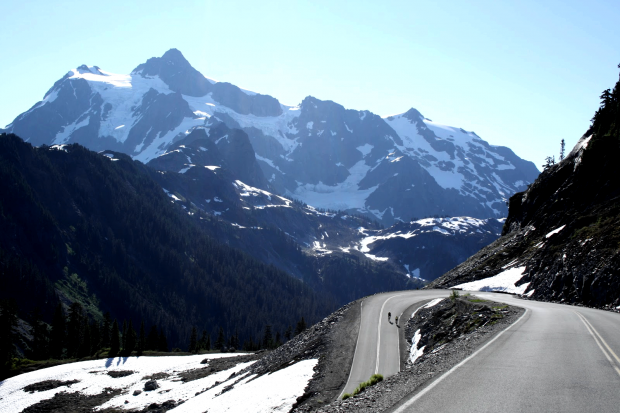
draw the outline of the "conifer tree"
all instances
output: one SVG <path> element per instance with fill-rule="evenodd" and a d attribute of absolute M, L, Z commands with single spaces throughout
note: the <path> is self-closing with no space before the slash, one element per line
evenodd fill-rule
<path fill-rule="evenodd" d="M 65 344 L 66 336 L 66 322 L 64 312 L 62 307 L 62 303 L 59 302 L 55 310 L 53 318 L 52 325 L 50 345 L 50 349 L 51 357 L 58 359 L 63 358 L 63 352 Z"/>
<path fill-rule="evenodd" d="M 116 320 L 114 320 L 111 328 L 110 335 L 110 344 L 109 357 L 116 357 L 120 350 L 120 344 L 119 329 L 118 324 Z"/>
<path fill-rule="evenodd" d="M 197 353 L 198 349 L 197 342 L 197 334 L 196 327 L 194 326 L 191 333 L 188 351 L 191 353 Z"/>
<path fill-rule="evenodd" d="M 140 329 L 137 346 L 137 355 L 138 357 L 142 355 L 145 348 L 146 342 L 145 329 L 144 325 L 144 321 L 142 321 L 141 324 Z"/>
<path fill-rule="evenodd" d="M 127 329 L 126 333 L 127 337 L 124 339 L 125 343 L 124 354 L 125 356 L 129 357 L 136 347 L 137 341 L 137 335 L 133 327 L 132 320 L 130 320 Z"/>
<path fill-rule="evenodd" d="M 90 354 L 95 355 L 101 348 L 101 325 L 94 320 L 90 325 L 91 343 L 91 347 Z"/>
<path fill-rule="evenodd" d="M 206 330 L 203 330 L 200 340 L 198 342 L 198 350 L 208 350 L 207 347 L 207 334 Z"/>
<path fill-rule="evenodd" d="M 286 330 L 284 334 L 286 341 L 290 340 L 292 337 L 292 327 L 289 325 Z"/>
<path fill-rule="evenodd" d="M 12 359 L 14 352 L 14 346 L 13 341 L 14 329 L 17 324 L 17 307 L 14 301 L 3 300 L 5 301 L 0 302 L 0 374 L 4 375 L 12 366 Z"/>
<path fill-rule="evenodd" d="M 157 326 L 153 325 L 150 330 L 146 340 L 146 345 L 145 350 L 158 351 L 159 349 L 159 336 L 157 330 Z"/>
<path fill-rule="evenodd" d="M 70 358 L 79 357 L 81 354 L 81 349 L 84 340 L 83 321 L 84 316 L 83 313 L 83 308 L 79 302 L 75 302 L 71 304 L 69 311 L 67 326 L 67 356 Z"/>
<path fill-rule="evenodd" d="M 215 349 L 220 350 L 220 351 L 224 350 L 225 341 L 223 328 L 221 327 L 220 326 L 217 339 L 215 343 Z"/>
<path fill-rule="evenodd" d="M 82 329 L 82 340 L 78 349 L 78 357 L 81 358 L 89 356 L 91 353 L 91 348 L 92 344 L 90 328 L 87 317 L 83 317 L 82 322 L 81 331 Z"/>
<path fill-rule="evenodd" d="M 273 347 L 273 339 L 271 325 L 266 325 L 262 344 L 263 348 L 268 349 L 274 348 Z"/>
<path fill-rule="evenodd" d="M 126 320 L 123 320 L 122 330 L 121 337 L 121 344 L 122 352 L 124 353 L 126 349 L 127 343 L 127 324 Z"/>
<path fill-rule="evenodd" d="M 209 334 L 207 337 L 205 348 L 205 350 L 210 351 L 211 349 L 211 337 Z"/>
<path fill-rule="evenodd" d="M 565 157 L 565 141 L 563 138 L 561 141 L 561 148 L 560 152 L 559 161 L 562 161 Z"/>
<path fill-rule="evenodd" d="M 167 352 L 169 351 L 167 339 L 164 332 L 163 327 L 160 331 L 159 338 L 159 346 L 158 350 L 163 352 Z"/>
<path fill-rule="evenodd" d="M 110 347 L 110 333 L 112 325 L 111 317 L 109 312 L 105 312 L 104 315 L 104 319 L 103 324 L 101 330 L 101 348 L 106 348 Z"/>
<path fill-rule="evenodd" d="M 302 317 L 298 323 L 297 323 L 295 331 L 295 336 L 299 335 L 302 332 L 306 329 L 306 323 L 304 317 Z"/>
<path fill-rule="evenodd" d="M 49 356 L 49 333 L 47 324 L 42 321 L 41 310 L 37 307 L 33 311 L 32 316 L 32 320 L 31 322 L 33 339 L 32 358 L 36 360 L 46 360 Z"/>
<path fill-rule="evenodd" d="M 275 346 L 276 348 L 282 345 L 280 331 L 276 332 L 275 342 Z"/>

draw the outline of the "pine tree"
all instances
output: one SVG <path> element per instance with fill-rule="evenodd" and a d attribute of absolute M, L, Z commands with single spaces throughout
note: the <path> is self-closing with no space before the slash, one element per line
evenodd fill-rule
<path fill-rule="evenodd" d="M 90 325 L 91 343 L 91 347 L 90 354 L 95 355 L 101 348 L 101 325 L 94 320 Z"/>
<path fill-rule="evenodd" d="M 220 350 L 220 351 L 224 350 L 225 341 L 223 328 L 221 327 L 220 326 L 217 339 L 215 343 L 215 349 Z"/>
<path fill-rule="evenodd" d="M 125 344 L 124 353 L 125 357 L 129 357 L 136 347 L 137 341 L 137 336 L 135 330 L 133 326 L 132 320 L 130 320 L 127 328 L 126 335 L 128 336 L 124 340 Z"/>
<path fill-rule="evenodd" d="M 52 358 L 59 359 L 63 358 L 63 352 L 65 344 L 66 338 L 66 322 L 64 312 L 62 307 L 62 303 L 59 302 L 55 310 L 53 318 L 52 325 L 50 345 L 50 354 Z"/>
<path fill-rule="evenodd" d="M 298 323 L 297 323 L 295 331 L 295 336 L 299 335 L 302 332 L 306 329 L 306 323 L 304 317 L 302 317 Z"/>
<path fill-rule="evenodd" d="M 42 321 L 42 316 L 39 308 L 37 306 L 32 313 L 32 319 L 31 323 L 32 327 L 33 342 L 32 355 L 31 357 L 35 360 L 44 360 L 49 358 L 49 333 L 47 324 Z"/>
<path fill-rule="evenodd" d="M 144 322 L 143 320 L 141 323 L 137 347 L 137 357 L 142 356 L 144 350 L 146 345 L 146 340 Z"/>
<path fill-rule="evenodd" d="M 209 335 L 208 334 L 206 343 L 205 348 L 205 350 L 210 351 L 211 349 L 211 336 Z"/>
<path fill-rule="evenodd" d="M 553 166 L 555 163 L 555 157 L 547 156 L 545 159 L 545 164 L 541 165 L 543 166 L 543 170 L 546 170 Z"/>
<path fill-rule="evenodd" d="M 164 352 L 168 352 L 169 350 L 167 339 L 162 327 L 162 329 L 160 330 L 159 339 L 159 346 L 158 350 Z"/>
<path fill-rule="evenodd" d="M 262 344 L 264 349 L 269 349 L 273 348 L 273 339 L 271 325 L 266 325 Z"/>
<path fill-rule="evenodd" d="M 127 323 L 125 319 L 123 322 L 122 328 L 121 343 L 122 353 L 126 353 L 125 352 L 127 345 Z"/>
<path fill-rule="evenodd" d="M 561 147 L 559 161 L 561 162 L 565 157 L 565 141 L 563 138 L 561 141 Z"/>
<path fill-rule="evenodd" d="M 284 334 L 286 341 L 290 340 L 292 337 L 292 327 L 289 325 L 286 330 Z"/>
<path fill-rule="evenodd" d="M 79 302 L 75 302 L 70 305 L 67 326 L 67 356 L 70 358 L 79 357 L 82 353 L 81 349 L 84 339 L 84 333 L 83 329 L 84 323 L 83 317 L 84 319 L 83 308 Z"/>
<path fill-rule="evenodd" d="M 202 335 L 199 341 L 198 342 L 198 350 L 210 350 L 208 349 L 207 348 L 207 334 L 206 330 L 203 330 Z"/>
<path fill-rule="evenodd" d="M 153 325 L 150 330 L 146 340 L 146 345 L 145 350 L 158 351 L 159 349 L 159 336 L 157 330 L 157 326 Z"/>
<path fill-rule="evenodd" d="M 198 349 L 197 342 L 197 334 L 196 327 L 194 326 L 191 333 L 188 351 L 191 353 L 197 353 Z"/>
<path fill-rule="evenodd" d="M 3 375 L 12 368 L 12 359 L 14 352 L 14 346 L 13 342 L 14 330 L 17 324 L 17 306 L 14 301 L 4 300 L 6 301 L 0 302 L 0 374 Z"/>
<path fill-rule="evenodd" d="M 120 350 L 120 344 L 119 329 L 118 324 L 116 320 L 114 320 L 111 328 L 110 335 L 110 349 L 108 353 L 109 357 L 116 357 Z"/>
<path fill-rule="evenodd" d="M 276 348 L 282 345 L 280 331 L 276 332 L 275 342 L 275 346 Z"/>
<path fill-rule="evenodd" d="M 78 349 L 78 358 L 88 357 L 91 353 L 92 342 L 91 335 L 90 326 L 88 320 L 85 315 L 82 319 L 81 332 L 82 330 L 82 340 Z"/>
<path fill-rule="evenodd" d="M 112 325 L 112 322 L 111 317 L 109 312 L 105 312 L 107 313 L 104 313 L 104 321 L 101 330 L 101 348 L 106 348 L 110 347 L 110 333 Z"/>

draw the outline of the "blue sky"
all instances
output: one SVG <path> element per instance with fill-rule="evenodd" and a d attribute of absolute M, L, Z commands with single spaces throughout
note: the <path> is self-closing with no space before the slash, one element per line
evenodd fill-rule
<path fill-rule="evenodd" d="M 51 86 L 69 70 L 82 64 L 97 65 L 109 72 L 127 73 L 150 57 L 160 56 L 171 47 L 178 48 L 196 69 L 208 77 L 279 98 L 282 103 L 297 104 L 307 95 L 334 101 L 353 109 L 366 109 L 383 116 L 404 112 L 413 106 L 434 121 L 476 132 L 491 144 L 507 146 L 539 167 L 546 155 L 557 155 L 562 137 L 570 149 L 589 125 L 602 91 L 613 86 L 618 78 L 620 56 L 620 5 L 617 1 L 496 1 L 319 1 L 131 1 L 108 0 L 104 2 L 9 0 L 0 5 L 0 49 L 3 57 L 0 67 L 0 126 L 6 125 L 40 99 Z"/>

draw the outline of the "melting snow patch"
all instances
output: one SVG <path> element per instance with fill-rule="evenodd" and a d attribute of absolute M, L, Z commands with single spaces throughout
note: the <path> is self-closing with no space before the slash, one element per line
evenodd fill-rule
<path fill-rule="evenodd" d="M 417 359 L 423 355 L 423 353 L 425 346 L 424 346 L 419 349 L 417 347 L 419 342 L 421 338 L 420 329 L 418 329 L 415 333 L 412 341 L 412 345 L 410 351 L 410 356 L 409 358 L 411 363 L 414 364 Z"/>
<path fill-rule="evenodd" d="M 206 166 L 204 167 L 212 171 L 216 171 L 214 170 L 221 168 L 218 166 Z"/>
<path fill-rule="evenodd" d="M 123 389 L 124 393 L 113 398 L 99 408 L 116 408 L 141 410 L 153 403 L 162 403 L 168 400 L 185 400 L 193 398 L 195 394 L 215 384 L 216 381 L 224 382 L 231 374 L 239 372 L 254 362 L 241 363 L 230 369 L 213 374 L 205 378 L 184 383 L 176 376 L 180 372 L 204 367 L 201 360 L 236 356 L 241 354 L 229 353 L 228 354 L 185 356 L 111 358 L 65 364 L 19 375 L 5 380 L 0 387 L 0 412 L 4 413 L 21 411 L 43 400 L 52 398 L 55 394 L 62 391 L 77 392 L 87 395 L 100 394 L 104 388 Z M 69 388 L 63 387 L 30 394 L 22 390 L 25 386 L 45 380 L 79 380 Z M 168 377 L 157 380 L 160 387 L 158 391 L 144 392 L 138 396 L 127 396 L 135 390 L 143 390 L 145 380 L 142 378 L 156 373 L 167 373 Z M 124 370 L 134 372 L 128 376 L 113 378 L 107 372 Z M 219 387 L 218 391 L 231 382 L 225 382 Z M 307 382 L 301 387 L 302 392 Z"/>
<path fill-rule="evenodd" d="M 521 279 L 526 267 L 516 267 L 504 271 L 492 277 L 466 283 L 452 287 L 464 290 L 477 291 L 487 291 L 485 292 L 498 291 L 516 294 L 523 294 L 530 283 L 525 283 L 516 288 L 515 283 Z"/>
<path fill-rule="evenodd" d="M 438 298 L 431 301 L 422 308 L 430 308 L 440 303 L 443 299 L 444 298 Z"/>
<path fill-rule="evenodd" d="M 68 152 L 66 148 L 67 144 L 57 144 L 49 147 L 50 149 L 55 150 L 63 151 Z"/>
<path fill-rule="evenodd" d="M 229 383 L 223 383 L 192 399 L 170 411 L 175 413 L 208 411 L 210 413 L 254 412 L 258 413 L 277 412 L 288 412 L 296 401 L 299 396 L 303 395 L 304 390 L 314 373 L 314 369 L 319 359 L 301 361 L 278 371 L 258 377 L 253 376 L 247 377 L 235 384 L 232 389 L 216 397 Z"/>
<path fill-rule="evenodd" d="M 566 225 L 562 225 L 562 226 L 554 230 L 553 230 L 547 234 L 546 234 L 545 238 L 547 238 L 547 239 L 554 235 L 558 233 L 565 228 Z"/>

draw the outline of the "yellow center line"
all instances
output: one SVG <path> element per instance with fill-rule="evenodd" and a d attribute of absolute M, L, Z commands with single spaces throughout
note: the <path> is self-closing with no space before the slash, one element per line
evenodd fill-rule
<path fill-rule="evenodd" d="M 589 322 L 584 316 L 576 311 L 574 311 L 579 317 L 586 327 L 591 336 L 592 336 L 599 347 L 618 375 L 620 376 L 620 369 L 614 362 L 611 357 L 612 355 L 616 360 L 620 365 L 620 360 L 618 357 L 609 346 L 596 330 Z M 609 352 L 609 354 L 605 349 L 606 347 Z"/>

